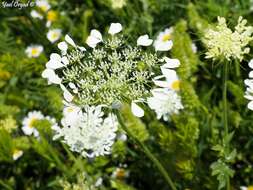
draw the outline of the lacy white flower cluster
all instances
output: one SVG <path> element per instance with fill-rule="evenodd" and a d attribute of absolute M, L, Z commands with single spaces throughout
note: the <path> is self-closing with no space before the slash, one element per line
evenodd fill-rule
<path fill-rule="evenodd" d="M 253 71 L 250 71 L 249 75 L 249 79 L 246 79 L 244 82 L 247 87 L 246 90 L 245 95 L 244 97 L 249 100 L 251 101 L 248 104 L 248 108 L 251 110 L 253 110 Z M 249 65 L 250 68 L 253 69 L 253 59 L 251 59 L 248 65 Z"/>
<path fill-rule="evenodd" d="M 207 47 L 208 50 L 206 54 L 206 58 L 211 58 L 215 60 L 218 59 L 228 59 L 226 60 L 237 59 L 242 60 L 244 55 L 245 54 L 249 53 L 250 49 L 247 46 L 252 39 L 253 27 L 251 26 L 246 26 L 247 22 L 247 20 L 246 20 L 241 17 L 239 17 L 237 26 L 235 26 L 235 30 L 234 32 L 229 28 L 227 26 L 225 18 L 221 17 L 218 17 L 218 24 L 215 28 L 207 30 L 204 37 L 204 42 Z"/>
<path fill-rule="evenodd" d="M 107 113 L 107 118 L 101 110 L 101 106 L 109 109 L 116 108 L 121 104 L 131 102 L 132 113 L 140 118 L 144 115 L 144 111 L 138 104 L 147 103 L 156 112 L 159 119 L 162 117 L 167 121 L 170 114 L 176 114 L 183 108 L 179 94 L 178 96 L 179 84 L 179 79 L 174 69 L 180 65 L 179 60 L 167 58 L 159 59 L 155 53 L 146 52 L 139 46 L 149 46 L 154 42 L 146 35 L 140 36 L 137 41 L 137 46 L 133 47 L 126 43 L 123 37 L 117 33 L 122 32 L 122 25 L 119 23 L 112 23 L 108 31 L 109 36 L 104 39 L 98 30 L 93 29 L 87 39 L 86 42 L 89 47 L 78 46 L 67 34 L 64 41 L 57 44 L 62 54 L 52 53 L 50 59 L 46 64 L 46 69 L 42 72 L 42 77 L 48 79 L 48 83 L 58 84 L 63 91 L 63 95 L 67 106 L 64 112 L 64 117 L 62 121 L 63 128 L 56 127 L 57 134 L 56 137 L 63 137 L 65 143 L 69 145 L 73 151 L 81 152 L 83 156 L 89 157 L 108 154 L 111 146 L 114 141 L 115 133 L 117 129 L 116 119 L 114 115 Z M 154 72 L 160 63 L 164 63 L 161 67 L 162 75 L 155 77 Z M 150 89 L 154 84 L 160 88 Z M 66 110 L 67 109 L 72 110 L 70 115 Z M 85 108 L 80 109 L 80 105 Z"/>
<path fill-rule="evenodd" d="M 48 120 L 51 124 L 52 128 L 54 125 L 54 127 L 58 125 L 57 124 L 55 118 L 53 118 L 49 116 L 45 116 L 39 111 L 30 111 L 27 116 L 23 119 L 22 124 L 22 130 L 24 133 L 26 135 L 31 136 L 29 135 L 34 135 L 35 137 L 39 137 L 39 133 L 37 129 L 35 127 L 35 122 L 41 120 Z"/>
<path fill-rule="evenodd" d="M 117 119 L 113 114 L 109 114 L 106 118 L 102 110 L 102 106 L 85 106 L 82 110 L 80 107 L 73 105 L 69 105 L 64 108 L 63 115 L 62 123 L 63 127 L 53 126 L 52 130 L 53 129 L 56 133 L 53 140 L 63 137 L 63 142 L 70 146 L 70 150 L 80 153 L 85 157 L 91 157 L 109 154 L 115 138 L 118 125 Z"/>

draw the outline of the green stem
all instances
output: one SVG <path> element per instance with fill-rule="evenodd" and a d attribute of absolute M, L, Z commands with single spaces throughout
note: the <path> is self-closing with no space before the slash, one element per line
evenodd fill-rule
<path fill-rule="evenodd" d="M 228 116 L 227 99 L 227 88 L 228 72 L 228 63 L 226 60 L 223 66 L 223 118 L 224 132 L 225 132 L 224 136 L 227 137 L 228 135 Z M 230 180 L 228 176 L 227 181 L 227 190 L 230 190 Z M 229 144 L 225 145 L 225 146 L 229 147 Z"/>
<path fill-rule="evenodd" d="M 142 142 L 137 138 L 135 136 L 127 127 L 124 123 L 121 115 L 118 110 L 117 112 L 116 110 L 116 114 L 119 122 L 123 129 L 128 135 L 133 140 L 141 147 L 143 151 L 146 155 L 153 163 L 158 169 L 163 176 L 166 181 L 171 188 L 173 190 L 177 190 L 173 182 L 165 169 L 159 161 L 151 152 L 143 142 Z"/>

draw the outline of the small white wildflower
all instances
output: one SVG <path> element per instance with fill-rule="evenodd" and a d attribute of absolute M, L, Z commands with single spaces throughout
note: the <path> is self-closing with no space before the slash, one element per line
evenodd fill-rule
<path fill-rule="evenodd" d="M 121 167 L 117 167 L 113 172 L 111 176 L 112 178 L 119 179 L 121 180 L 126 178 L 129 177 L 129 171 L 125 168 Z"/>
<path fill-rule="evenodd" d="M 47 39 L 52 43 L 53 43 L 60 39 L 61 35 L 61 31 L 62 33 L 61 29 L 52 29 L 48 31 L 47 35 Z"/>
<path fill-rule="evenodd" d="M 64 116 L 62 122 L 63 127 L 54 129 L 56 133 L 54 140 L 62 137 L 63 139 L 62 141 L 68 145 L 69 145 L 71 150 L 77 152 L 81 153 L 85 157 L 93 157 L 97 156 L 110 154 L 111 148 L 114 142 L 116 136 L 116 132 L 118 127 L 118 123 L 116 117 L 110 113 L 107 117 L 104 117 L 104 113 L 101 109 L 101 106 L 93 107 L 95 106 L 86 106 L 83 110 L 74 108 L 76 109 L 70 112 L 71 116 L 67 115 L 70 113 L 65 111 Z"/>
<path fill-rule="evenodd" d="M 43 19 L 43 15 L 42 15 L 36 11 L 34 10 L 32 10 L 30 14 L 33 18 Z"/>
<path fill-rule="evenodd" d="M 36 137 L 40 136 L 39 135 L 39 133 L 35 127 L 34 124 L 36 121 L 44 119 L 44 118 L 43 114 L 39 111 L 32 111 L 28 113 L 27 117 L 24 118 L 22 122 L 22 131 L 23 131 L 25 135 L 34 135 Z"/>
<path fill-rule="evenodd" d="M 47 0 L 37 0 L 36 2 L 36 6 L 40 8 L 43 12 L 47 12 L 51 7 Z"/>
<path fill-rule="evenodd" d="M 207 48 L 206 57 L 206 58 L 210 58 L 214 60 L 218 59 L 222 59 L 225 58 L 226 60 L 237 59 L 242 60 L 244 55 L 245 54 L 249 53 L 250 49 L 247 47 L 249 43 L 253 38 L 252 39 L 253 27 L 251 26 L 246 26 L 247 22 L 247 20 L 246 20 L 241 17 L 239 17 L 237 26 L 235 26 L 235 30 L 234 32 L 229 28 L 228 28 L 226 23 L 226 19 L 222 17 L 218 17 L 218 25 L 213 29 L 208 29 L 206 32 L 203 40 Z"/>
<path fill-rule="evenodd" d="M 180 96 L 175 92 L 175 91 L 163 88 L 157 88 L 159 89 L 154 89 L 152 90 L 152 94 L 153 96 L 148 98 L 147 101 L 149 107 L 155 111 L 157 115 L 157 119 L 161 119 L 163 116 L 163 118 L 166 122 L 170 117 L 170 115 L 177 114 L 178 114 L 180 109 L 183 109 L 183 105 L 182 105 Z"/>
<path fill-rule="evenodd" d="M 180 89 L 180 81 L 177 74 L 174 70 L 161 67 L 161 72 L 162 70 L 163 75 L 157 76 L 153 79 L 153 82 L 158 86 L 164 88 L 168 88 L 173 90 L 177 90 L 176 91 Z M 162 79 L 164 80 L 161 80 Z"/>
<path fill-rule="evenodd" d="M 96 187 L 98 187 L 102 185 L 103 183 L 103 178 L 101 177 L 99 177 L 96 181 L 94 185 Z"/>
<path fill-rule="evenodd" d="M 119 23 L 111 23 L 111 24 L 108 31 L 109 34 L 114 35 L 122 31 L 122 25 Z"/>
<path fill-rule="evenodd" d="M 146 34 L 147 35 L 144 35 L 140 36 L 137 40 L 137 45 L 140 46 L 150 46 L 153 42 L 153 40 L 148 38 L 150 37 Z"/>
<path fill-rule="evenodd" d="M 157 37 L 157 38 L 154 43 L 154 48 L 155 46 L 156 51 L 169 51 L 172 47 L 173 46 L 172 37 L 173 28 L 171 26 L 169 29 L 165 29 L 162 33 L 161 31 L 158 36 Z"/>
<path fill-rule="evenodd" d="M 13 154 L 12 152 L 12 156 L 13 160 L 17 160 L 18 159 L 23 155 L 23 151 L 19 149 L 14 149 Z"/>
<path fill-rule="evenodd" d="M 33 58 L 31 57 L 35 58 L 40 56 L 39 55 L 43 52 L 43 46 L 39 45 L 31 45 L 27 47 L 25 51 L 25 52 L 29 58 Z"/>

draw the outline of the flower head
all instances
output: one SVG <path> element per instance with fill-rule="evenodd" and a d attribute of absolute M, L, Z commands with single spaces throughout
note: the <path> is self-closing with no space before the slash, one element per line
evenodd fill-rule
<path fill-rule="evenodd" d="M 77 152 L 81 153 L 85 157 L 92 157 L 96 156 L 109 154 L 113 143 L 116 136 L 116 132 L 118 127 L 117 119 L 113 114 L 109 114 L 106 118 L 101 106 L 93 107 L 95 106 L 86 106 L 83 108 L 72 105 L 65 107 L 62 122 L 63 127 L 61 128 L 57 126 L 52 128 L 56 133 L 54 139 L 62 138 L 64 143 L 69 145 L 71 150 Z"/>
<path fill-rule="evenodd" d="M 25 52 L 29 58 L 33 58 L 31 57 L 35 58 L 40 56 L 39 55 L 42 53 L 43 49 L 43 46 L 39 45 L 31 45 L 27 47 L 25 51 Z"/>
<path fill-rule="evenodd" d="M 27 135 L 29 135 L 29 136 L 33 134 L 36 138 L 37 137 L 39 136 L 39 132 L 37 130 L 34 125 L 36 121 L 44 119 L 44 118 L 43 114 L 39 111 L 33 111 L 28 113 L 27 117 L 24 118 L 22 124 L 23 125 L 22 128 L 23 132 Z"/>
<path fill-rule="evenodd" d="M 221 17 L 218 17 L 218 24 L 215 28 L 207 30 L 204 37 L 204 42 L 208 50 L 206 53 L 206 58 L 210 58 L 214 60 L 219 59 L 228 59 L 226 60 L 237 59 L 242 60 L 244 55 L 245 54 L 249 53 L 250 49 L 247 46 L 252 39 L 253 27 L 249 26 L 246 26 L 247 22 L 247 20 L 246 20 L 241 17 L 239 17 L 237 26 L 235 26 L 235 30 L 233 31 L 229 28 L 227 26 L 225 18 Z"/>
<path fill-rule="evenodd" d="M 61 31 L 62 33 L 61 29 L 52 29 L 48 31 L 47 35 L 47 39 L 52 43 L 53 43 L 60 39 L 61 35 Z"/>
<path fill-rule="evenodd" d="M 157 115 L 157 119 L 161 119 L 163 116 L 163 118 L 166 122 L 169 118 L 171 116 L 169 115 L 178 114 L 180 109 L 183 109 L 183 105 L 182 105 L 180 96 L 175 92 L 175 91 L 164 88 L 159 88 L 152 90 L 152 92 L 153 96 L 148 98 L 147 100 L 149 107 L 155 111 Z"/>
<path fill-rule="evenodd" d="M 155 46 L 156 51 L 168 51 L 172 48 L 173 44 L 172 39 L 173 28 L 171 28 L 173 27 L 165 29 L 162 33 L 161 31 L 158 36 L 157 37 L 157 38 L 154 43 L 154 48 Z"/>

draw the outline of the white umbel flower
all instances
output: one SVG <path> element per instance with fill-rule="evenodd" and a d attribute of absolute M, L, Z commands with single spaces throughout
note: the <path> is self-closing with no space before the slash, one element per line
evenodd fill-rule
<path fill-rule="evenodd" d="M 62 29 L 52 29 L 48 31 L 47 35 L 47 39 L 52 43 L 53 43 L 60 39 L 62 31 L 60 30 Z"/>
<path fill-rule="evenodd" d="M 12 155 L 13 160 L 17 160 L 18 159 L 23 155 L 23 151 L 18 149 L 14 149 Z"/>
<path fill-rule="evenodd" d="M 85 157 L 93 157 L 97 156 L 110 154 L 111 147 L 113 144 L 116 136 L 116 132 L 118 127 L 118 123 L 116 117 L 112 114 L 108 114 L 110 115 L 104 118 L 104 113 L 101 106 L 87 106 L 82 110 L 76 106 L 72 106 L 64 108 L 64 116 L 62 120 L 63 128 L 57 127 L 52 128 L 56 133 L 53 140 L 63 137 L 63 142 L 70 146 L 70 150 L 81 153 Z"/>
<path fill-rule="evenodd" d="M 158 34 L 156 41 L 155 39 L 154 46 L 156 51 L 169 51 L 172 47 L 173 46 L 172 37 L 173 28 L 171 27 L 164 30 L 164 31 L 159 33 L 159 36 Z"/>
<path fill-rule="evenodd" d="M 155 111 L 157 115 L 157 119 L 161 119 L 163 116 L 163 118 L 165 121 L 169 120 L 170 116 L 170 115 L 177 114 L 178 114 L 180 109 L 183 109 L 183 105 L 182 105 L 180 96 L 175 92 L 175 91 L 163 88 L 156 88 L 158 89 L 153 89 L 152 92 L 153 97 L 149 97 L 147 100 L 149 107 Z"/>
<path fill-rule="evenodd" d="M 241 61 L 243 58 L 244 54 L 245 54 L 249 53 L 250 49 L 251 48 L 247 47 L 249 43 L 253 38 L 252 33 L 253 35 L 253 27 L 251 26 L 246 26 L 247 22 L 247 20 L 246 20 L 241 17 L 239 17 L 237 26 L 235 26 L 235 30 L 233 31 L 229 28 L 228 28 L 226 23 L 226 19 L 222 17 L 218 17 L 218 23 L 216 27 L 207 30 L 204 37 L 204 42 L 208 50 L 206 53 L 206 58 L 210 58 L 214 60 L 219 59 L 225 59 L 229 61 L 232 59 L 237 59 Z"/>
<path fill-rule="evenodd" d="M 27 47 L 25 51 L 25 52 L 29 58 L 33 58 L 31 57 L 35 58 L 40 56 L 39 55 L 43 52 L 44 47 L 43 49 L 43 46 L 39 45 L 31 45 Z"/>
<path fill-rule="evenodd" d="M 24 118 L 22 123 L 23 127 L 22 125 L 22 130 L 26 136 L 27 135 L 29 136 L 31 135 L 35 135 L 33 136 L 38 137 L 39 135 L 39 133 L 35 127 L 34 124 L 36 121 L 44 119 L 44 118 L 43 114 L 39 111 L 32 111 L 28 113 L 27 117 Z"/>

